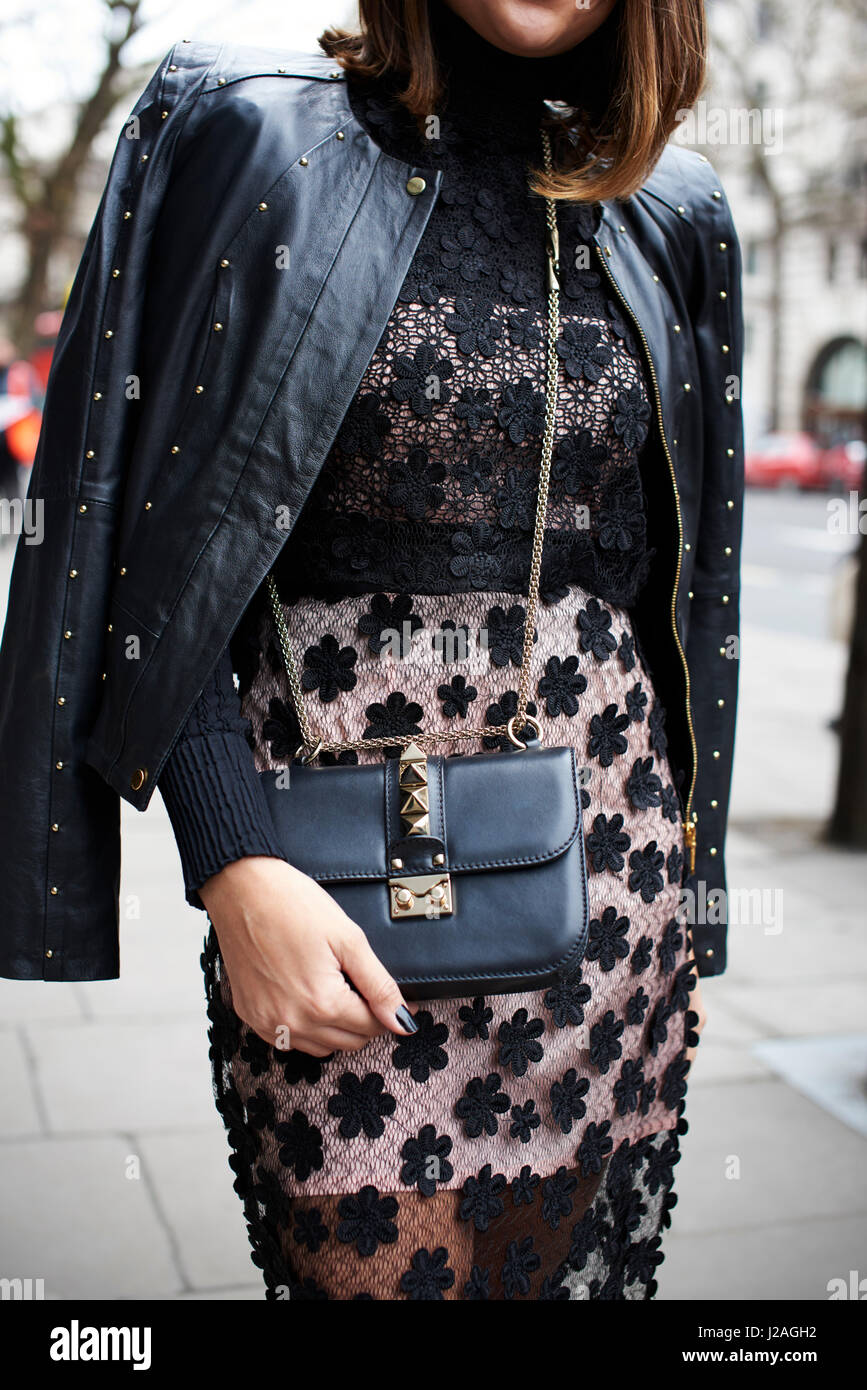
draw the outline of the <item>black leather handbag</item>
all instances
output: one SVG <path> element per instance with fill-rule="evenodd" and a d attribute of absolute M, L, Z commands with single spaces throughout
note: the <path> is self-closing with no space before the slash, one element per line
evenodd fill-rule
<path fill-rule="evenodd" d="M 260 774 L 285 860 L 318 881 L 365 932 L 374 951 L 410 1000 L 516 992 L 549 986 L 575 969 L 583 958 L 588 933 L 588 894 L 578 768 L 574 748 L 539 746 L 540 724 L 526 713 L 557 402 L 559 303 L 559 252 L 555 203 L 546 199 L 548 288 L 545 425 L 517 708 L 507 725 L 323 744 L 311 728 L 275 580 L 269 575 L 267 588 L 303 741 L 287 778 L 286 770 Z M 489 735 L 508 738 L 509 750 L 465 756 L 427 756 L 423 744 L 457 742 Z M 320 752 L 398 748 L 401 754 L 376 764 L 313 767 Z M 549 138 L 542 130 L 545 168 L 552 169 Z"/>

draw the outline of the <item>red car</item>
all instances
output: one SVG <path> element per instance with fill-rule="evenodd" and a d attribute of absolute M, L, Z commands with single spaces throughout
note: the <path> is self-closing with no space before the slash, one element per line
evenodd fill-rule
<path fill-rule="evenodd" d="M 824 452 L 806 432 L 781 432 L 768 433 L 760 439 L 745 458 L 745 480 L 748 485 L 770 487 L 825 488 L 826 474 L 823 465 Z"/>
<path fill-rule="evenodd" d="M 862 439 L 854 439 L 827 449 L 823 455 L 823 469 L 825 477 L 825 485 L 829 490 L 847 492 L 851 490 L 862 492 L 865 481 L 865 459 L 867 459 L 867 445 Z"/>

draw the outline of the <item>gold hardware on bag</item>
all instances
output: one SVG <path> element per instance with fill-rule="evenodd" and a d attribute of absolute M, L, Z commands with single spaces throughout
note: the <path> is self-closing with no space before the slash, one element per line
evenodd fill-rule
<path fill-rule="evenodd" d="M 424 753 L 414 742 L 402 751 L 399 762 L 398 784 L 405 796 L 400 808 L 401 832 L 405 835 L 430 835 L 428 778 L 427 773 L 427 761 Z"/>
<path fill-rule="evenodd" d="M 408 917 L 435 917 L 452 914 L 453 908 L 452 886 L 449 872 L 421 874 L 389 879 L 391 914 L 393 919 Z M 398 785 L 403 797 L 400 812 L 401 834 L 406 835 L 430 835 L 429 797 L 427 761 L 424 751 L 413 741 L 401 753 L 398 766 Z M 402 868 L 402 860 L 392 860 L 392 868 Z M 434 862 L 444 863 L 444 855 L 435 856 Z"/>
<path fill-rule="evenodd" d="M 520 739 L 515 729 L 515 724 L 517 716 L 512 716 L 507 723 L 507 735 L 512 744 L 519 749 L 526 749 L 527 744 Z M 537 739 L 541 739 L 541 726 L 538 720 L 532 715 L 526 714 L 523 721 L 523 726 L 531 726 L 535 733 Z"/>
<path fill-rule="evenodd" d="M 452 914 L 453 908 L 452 884 L 449 874 L 440 872 L 436 874 L 419 875 L 390 879 L 389 884 L 392 919 L 415 917 L 435 917 Z"/>

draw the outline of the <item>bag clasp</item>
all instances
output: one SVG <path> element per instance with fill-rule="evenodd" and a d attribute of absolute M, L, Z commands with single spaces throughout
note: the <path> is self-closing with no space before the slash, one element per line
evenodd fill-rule
<path fill-rule="evenodd" d="M 391 914 L 392 919 L 420 917 L 433 918 L 451 914 L 454 909 L 452 884 L 450 874 L 441 870 L 439 873 L 409 876 L 389 879 Z"/>

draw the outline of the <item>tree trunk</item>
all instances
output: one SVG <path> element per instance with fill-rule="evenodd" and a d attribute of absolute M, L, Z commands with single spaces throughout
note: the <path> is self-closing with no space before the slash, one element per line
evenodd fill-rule
<path fill-rule="evenodd" d="M 863 849 L 867 848 L 867 511 L 860 512 L 862 533 L 859 549 L 859 563 L 857 572 L 853 627 L 840 733 L 840 761 L 835 805 L 829 828 L 829 839 L 834 843 Z"/>
<path fill-rule="evenodd" d="M 25 279 L 10 315 L 10 331 L 18 352 L 23 358 L 29 355 L 36 343 L 35 324 L 36 316 L 42 311 L 60 307 L 50 292 L 49 275 L 57 238 L 52 227 L 25 230 L 24 234 L 28 250 Z"/>

